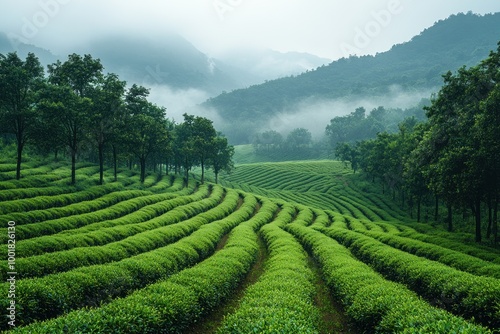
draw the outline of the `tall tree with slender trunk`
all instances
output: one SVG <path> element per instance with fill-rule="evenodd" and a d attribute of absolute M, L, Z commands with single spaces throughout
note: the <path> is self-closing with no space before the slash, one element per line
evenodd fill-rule
<path fill-rule="evenodd" d="M 140 180 L 143 184 L 146 174 L 146 165 L 148 158 L 152 156 L 155 152 L 160 152 L 169 146 L 170 137 L 167 122 L 165 116 L 166 110 L 153 104 L 146 99 L 150 91 L 141 86 L 133 85 L 126 94 L 127 113 L 125 117 L 125 138 L 129 151 L 138 159 L 141 170 Z"/>
<path fill-rule="evenodd" d="M 80 144 L 84 138 L 88 133 L 90 112 L 92 107 L 92 98 L 99 81 L 102 77 L 103 67 L 99 59 L 93 59 L 91 55 L 79 56 L 81 55 L 73 54 L 68 57 L 68 60 L 63 63 L 59 61 L 53 64 L 48 66 L 49 78 L 49 82 L 60 89 L 64 94 L 66 103 L 60 104 L 56 95 L 52 95 L 54 106 L 63 107 L 53 109 L 63 114 L 58 116 L 65 120 L 64 129 L 67 142 L 70 151 L 72 164 L 71 181 L 72 185 L 76 183 L 76 158 Z M 69 97 L 68 93 L 74 95 Z M 58 90 L 52 90 L 53 93 Z"/>
<path fill-rule="evenodd" d="M 44 79 L 44 71 L 38 59 L 33 53 L 29 53 L 25 61 L 21 60 L 16 53 L 10 53 L 5 56 L 0 54 L 0 123 L 3 131 L 14 134 L 16 140 L 17 152 L 16 180 L 21 178 L 21 166 L 23 150 L 33 134 L 36 121 L 36 110 L 35 106 L 37 99 L 37 92 L 40 88 L 41 84 Z"/>
<path fill-rule="evenodd" d="M 122 114 L 126 82 L 120 80 L 116 74 L 108 74 L 99 80 L 98 85 L 92 94 L 93 105 L 89 117 L 89 128 L 91 138 L 98 150 L 98 154 L 100 173 L 99 183 L 103 185 L 104 165 L 104 152 L 105 146 L 112 138 L 115 132 L 120 130 L 116 126 L 120 119 Z"/>

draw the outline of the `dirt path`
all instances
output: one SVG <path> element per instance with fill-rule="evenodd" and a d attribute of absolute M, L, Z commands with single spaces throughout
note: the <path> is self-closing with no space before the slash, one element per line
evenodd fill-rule
<path fill-rule="evenodd" d="M 236 310 L 247 288 L 256 282 L 260 277 L 264 271 L 264 265 L 268 255 L 264 241 L 263 241 L 259 235 L 258 239 L 259 249 L 256 261 L 248 274 L 236 291 L 235 290 L 228 300 L 216 310 L 205 316 L 196 324 L 188 328 L 184 333 L 187 334 L 211 334 L 216 332 L 223 320 L 225 315 L 229 314 Z"/>

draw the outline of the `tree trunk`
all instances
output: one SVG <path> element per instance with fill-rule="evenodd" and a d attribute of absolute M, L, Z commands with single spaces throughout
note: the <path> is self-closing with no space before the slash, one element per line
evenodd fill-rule
<path fill-rule="evenodd" d="M 453 220 L 452 209 L 452 205 L 450 204 L 448 204 L 447 207 L 448 214 L 447 219 L 448 227 L 448 231 L 451 232 L 453 231 Z"/>
<path fill-rule="evenodd" d="M 76 184 L 76 151 L 75 149 L 71 149 L 71 159 L 72 163 L 71 172 L 71 184 L 74 185 Z"/>
<path fill-rule="evenodd" d="M 481 224 L 481 202 L 478 200 L 476 200 L 473 205 L 472 208 L 473 213 L 475 218 L 475 241 L 479 243 L 480 242 L 482 241 Z"/>
<path fill-rule="evenodd" d="M 434 216 L 434 220 L 436 223 L 439 219 L 439 196 L 437 195 L 435 195 L 435 207 Z"/>
<path fill-rule="evenodd" d="M 99 143 L 98 147 L 99 163 L 99 174 L 100 172 L 99 184 L 102 185 L 103 183 L 104 164 L 104 145 L 103 143 Z"/>
<path fill-rule="evenodd" d="M 189 168 L 187 167 L 188 165 L 188 161 L 186 157 L 185 164 L 185 177 L 184 181 L 185 183 L 185 187 L 188 187 L 189 183 Z"/>
<path fill-rule="evenodd" d="M 421 216 L 421 197 L 419 194 L 417 201 L 417 222 L 419 222 L 420 224 Z"/>
<path fill-rule="evenodd" d="M 21 140 L 18 137 L 17 150 L 17 159 L 16 174 L 16 178 L 18 181 L 21 177 L 21 170 L 22 156 L 23 146 L 24 146 Z"/>
<path fill-rule="evenodd" d="M 113 150 L 113 157 L 114 173 L 114 180 L 116 183 L 117 179 L 117 153 L 116 146 L 114 145 L 112 146 Z"/>
<path fill-rule="evenodd" d="M 145 180 L 146 160 L 146 158 L 144 157 L 140 157 L 140 166 L 141 170 L 140 175 L 140 180 L 141 184 L 143 184 Z"/>
<path fill-rule="evenodd" d="M 201 184 L 204 184 L 204 179 L 205 175 L 204 174 L 205 170 L 204 165 L 204 159 L 201 159 L 201 167 L 202 171 L 201 178 Z"/>
<path fill-rule="evenodd" d="M 491 199 L 489 199 L 487 205 L 488 203 L 488 220 L 487 233 L 486 238 L 489 239 L 490 239 L 492 231 L 492 227 L 493 213 L 492 203 Z"/>
<path fill-rule="evenodd" d="M 218 184 L 218 172 L 213 173 L 215 174 L 215 183 Z"/>
<path fill-rule="evenodd" d="M 492 229 L 493 239 L 495 246 L 498 242 L 498 200 L 496 200 L 494 205 L 493 216 L 493 222 Z"/>

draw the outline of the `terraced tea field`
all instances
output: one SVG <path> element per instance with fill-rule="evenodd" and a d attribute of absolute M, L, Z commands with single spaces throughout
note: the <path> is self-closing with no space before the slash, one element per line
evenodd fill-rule
<path fill-rule="evenodd" d="M 89 164 L 78 165 L 76 187 L 68 186 L 70 171 L 61 164 L 27 163 L 22 180 L 15 181 L 15 164 L 0 164 L 0 200 L 2 259 L 2 308 L 6 316 L 0 326 L 3 331 L 26 333 L 462 333 L 500 332 L 500 251 L 488 247 L 462 243 L 460 237 L 413 221 L 390 200 L 371 191 L 369 184 L 353 183 L 340 163 L 328 161 L 293 163 L 251 164 L 238 166 L 233 174 L 224 176 L 222 185 L 192 183 L 184 188 L 181 178 L 149 176 L 141 186 L 138 174 L 129 171 L 120 173 L 117 182 L 112 182 L 112 171 L 107 171 L 105 186 L 98 186 L 98 168 Z"/>

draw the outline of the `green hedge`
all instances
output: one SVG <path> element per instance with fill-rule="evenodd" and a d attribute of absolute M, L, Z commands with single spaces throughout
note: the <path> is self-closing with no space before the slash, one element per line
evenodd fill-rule
<path fill-rule="evenodd" d="M 184 208 L 177 208 L 154 218 L 149 222 L 150 226 L 158 226 L 152 229 L 135 234 L 132 233 L 142 228 L 133 224 L 125 226 L 126 233 L 133 234 L 125 239 L 100 246 L 90 247 L 82 247 L 25 258 L 19 258 L 16 262 L 17 266 L 22 268 L 23 278 L 38 277 L 50 274 L 65 271 L 84 266 L 100 264 L 121 260 L 141 253 L 150 251 L 176 241 L 198 229 L 203 225 L 223 218 L 231 213 L 237 207 L 239 195 L 234 191 L 225 196 L 224 201 L 220 203 L 224 190 L 216 186 L 220 193 L 214 192 L 214 196 L 200 201 L 191 203 Z M 7 275 L 5 270 L 5 274 L 0 273 L 0 277 Z M 102 238 L 106 237 L 105 232 Z"/>
<path fill-rule="evenodd" d="M 437 245 L 426 243 L 422 241 L 412 239 L 389 234 L 370 231 L 369 230 L 361 233 L 376 239 L 388 245 L 412 254 L 445 264 L 459 270 L 480 276 L 487 276 L 500 279 L 500 266 L 460 252 L 451 250 Z"/>
<path fill-rule="evenodd" d="M 208 195 L 207 188 L 190 196 L 177 197 L 171 193 L 136 197 L 119 203 L 102 210 L 69 218 L 37 224 L 31 227 L 30 232 L 37 232 L 41 229 L 48 231 L 50 226 L 54 227 L 53 232 L 61 229 L 62 233 L 25 240 L 20 239 L 15 248 L 22 257 L 32 256 L 52 252 L 66 250 L 78 247 L 97 246 L 121 240 L 134 234 L 176 222 L 170 219 L 164 222 L 153 218 L 174 210 L 186 212 L 187 217 L 193 217 L 189 213 L 190 209 L 185 207 L 193 202 L 200 201 Z M 83 223 L 88 224 L 78 229 L 68 230 Z M 127 225 L 133 225 L 133 229 Z M 131 191 L 132 193 L 141 191 Z"/>
<path fill-rule="evenodd" d="M 385 276 L 392 280 L 403 283 L 428 300 L 437 304 L 455 314 L 461 315 L 468 319 L 474 319 L 482 324 L 491 328 L 500 328 L 500 281 L 493 278 L 477 276 L 454 269 L 441 263 L 422 258 L 388 246 L 374 239 L 352 231 L 336 229 L 328 229 L 326 233 L 347 247 L 361 260 L 368 263 Z"/>
<path fill-rule="evenodd" d="M 300 245 L 291 235 L 280 228 L 290 221 L 295 214 L 295 208 L 289 211 L 285 208 L 278 216 L 274 223 L 264 226 L 261 230 L 261 234 L 268 248 L 269 255 L 265 265 L 265 270 L 263 274 L 255 284 L 248 288 L 237 310 L 225 318 L 218 333 L 318 333 L 317 324 L 319 320 L 319 313 L 314 304 L 315 287 L 313 283 L 314 276 L 307 263 L 307 256 Z M 309 218 L 311 212 L 309 209 L 304 215 Z M 302 223 L 307 224 L 304 220 Z"/>
<path fill-rule="evenodd" d="M 435 308 L 423 301 L 413 292 L 409 290 L 402 285 L 385 280 L 369 266 L 355 259 L 347 249 L 328 237 L 316 230 L 295 224 L 290 224 L 284 228 L 300 239 L 301 243 L 314 255 L 321 267 L 323 277 L 332 293 L 344 306 L 346 313 L 355 324 L 359 331 L 370 333 L 433 333 L 438 334 L 461 333 L 488 333 L 489 331 L 481 327 L 468 322 L 443 310 Z"/>
<path fill-rule="evenodd" d="M 112 183 L 102 186 L 94 186 L 87 190 L 69 194 L 65 194 L 50 196 L 40 196 L 33 198 L 22 199 L 3 202 L 0 206 L 0 214 L 7 214 L 11 215 L 15 212 L 26 212 L 34 210 L 40 210 L 55 207 L 61 207 L 78 202 L 92 200 L 113 192 L 123 190 L 123 185 L 119 183 Z M 19 225 L 29 223 L 19 219 Z"/>
<path fill-rule="evenodd" d="M 189 326 L 216 307 L 231 294 L 234 289 L 250 269 L 256 256 L 258 247 L 254 230 L 271 220 L 276 206 L 266 205 L 248 221 L 242 222 L 253 214 L 257 200 L 253 197 L 247 196 L 243 205 L 233 216 L 238 218 L 234 220 L 228 218 L 205 226 L 190 237 L 191 241 L 190 246 L 186 246 L 186 250 L 194 245 L 199 245 L 205 239 L 210 239 L 211 249 L 227 233 L 233 229 L 226 246 L 208 259 L 189 269 L 184 270 L 164 281 L 153 284 L 122 299 L 115 300 L 99 308 L 78 310 L 59 318 L 15 329 L 22 333 L 54 333 L 63 331 L 73 333 L 181 333 Z M 177 258 L 185 258 L 186 254 L 178 251 Z M 185 243 L 188 237 L 178 243 Z"/>

